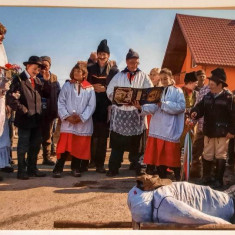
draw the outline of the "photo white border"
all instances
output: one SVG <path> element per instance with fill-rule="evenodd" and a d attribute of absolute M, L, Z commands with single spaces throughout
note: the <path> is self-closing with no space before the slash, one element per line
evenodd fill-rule
<path fill-rule="evenodd" d="M 61 7 L 96 8 L 109 8 L 126 9 L 124 8 L 133 9 L 216 9 L 220 10 L 225 9 L 235 9 L 235 0 L 223 0 L 225 1 L 217 0 L 0 0 L 0 7 L 8 6 L 9 7 Z M 234 231 L 230 231 L 222 230 L 224 231 L 206 230 L 164 230 L 97 230 L 0 230 L 0 235 L 26 235 L 30 234 L 37 235 L 72 234 L 91 235 L 111 235 L 109 234 L 116 235 L 122 234 L 127 235 L 136 235 L 140 234 L 155 235 L 157 234 L 162 235 L 184 235 L 188 234 L 193 235 L 203 234 L 210 235 L 210 234 L 215 235 L 234 235 Z"/>
<path fill-rule="evenodd" d="M 184 9 L 189 9 L 193 8 L 202 9 L 209 9 L 207 8 L 213 9 L 218 8 L 222 9 L 231 8 L 235 9 L 235 0 L 227 0 L 223 1 L 219 0 L 0 0 L 0 6 L 22 6 L 20 7 L 26 6 L 31 7 L 29 6 L 40 7 L 69 7 L 92 8 L 127 8 L 140 9 L 138 8 L 147 9 L 173 9 L 177 8 Z"/>

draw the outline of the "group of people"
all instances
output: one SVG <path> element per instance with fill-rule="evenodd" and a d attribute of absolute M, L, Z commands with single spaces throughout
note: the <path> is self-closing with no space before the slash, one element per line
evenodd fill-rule
<path fill-rule="evenodd" d="M 95 167 L 97 173 L 104 173 L 111 177 L 117 175 L 123 159 L 124 151 L 129 152 L 130 169 L 136 170 L 136 175 L 144 174 L 140 162 L 140 156 L 144 153 L 144 162 L 147 166 L 146 174 L 157 174 L 162 178 L 166 178 L 169 170 L 173 171 L 176 181 L 180 180 L 181 164 L 181 153 L 185 135 L 190 128 L 194 130 L 193 161 L 191 171 L 192 175 L 200 172 L 201 155 L 203 166 L 202 184 L 222 187 L 229 139 L 233 139 L 235 132 L 234 102 L 232 93 L 226 89 L 226 75 L 223 67 L 212 70 L 208 85 L 205 84 L 206 73 L 202 70 L 185 74 L 184 83 L 182 88 L 176 86 L 172 73 L 168 68 L 161 69 L 153 68 L 148 75 L 139 69 L 139 54 L 130 48 L 126 56 L 126 69 L 119 71 L 115 61 L 110 60 L 110 51 L 106 38 L 99 43 L 97 52 L 92 52 L 88 62 L 78 61 L 70 72 L 70 77 L 60 89 L 56 75 L 50 72 L 51 60 L 50 56 L 32 56 L 24 62 L 25 70 L 10 82 L 3 79 L 0 84 L 1 111 L 0 144 L 0 168 L 7 167 L 11 161 L 9 132 L 7 111 L 12 110 L 16 113 L 14 123 L 18 130 L 18 141 L 17 148 L 18 170 L 17 178 L 25 180 L 31 177 L 44 177 L 46 174 L 37 169 L 37 158 L 41 145 L 43 149 L 43 164 L 54 165 L 53 177 L 61 178 L 65 162 L 70 159 L 72 175 L 78 177 L 90 167 Z M 112 103 L 115 87 L 149 88 L 154 87 L 164 87 L 160 102 L 141 105 L 136 100 L 132 104 L 116 105 Z M 53 135 L 53 128 L 57 117 L 59 117 L 58 125 L 60 133 L 56 151 L 57 159 L 55 164 L 50 158 L 50 147 Z M 1 23 L 0 32 L 1 65 L 4 66 L 8 62 L 2 41 L 7 30 Z M 111 153 L 107 172 L 104 166 L 108 138 L 110 138 Z M 215 180 L 212 175 L 214 157 L 216 161 L 216 167 Z M 193 128 L 188 123 L 195 123 L 197 128 Z"/>

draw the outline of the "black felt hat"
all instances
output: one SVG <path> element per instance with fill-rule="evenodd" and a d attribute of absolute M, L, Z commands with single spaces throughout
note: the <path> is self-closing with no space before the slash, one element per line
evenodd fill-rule
<path fill-rule="evenodd" d="M 208 78 L 208 79 L 213 81 L 216 82 L 222 83 L 226 88 L 228 85 L 226 82 L 226 74 L 223 68 L 217 68 L 211 71 L 211 75 L 212 73 L 211 77 Z"/>
<path fill-rule="evenodd" d="M 29 57 L 28 61 L 22 63 L 26 66 L 28 64 L 36 64 L 40 66 L 41 67 L 43 67 L 42 60 L 40 57 L 36 56 L 33 56 Z"/>
<path fill-rule="evenodd" d="M 132 49 L 129 49 L 129 50 L 126 56 L 126 60 L 134 58 L 138 58 L 137 59 L 139 58 L 139 54 Z"/>
<path fill-rule="evenodd" d="M 97 49 L 97 53 L 102 52 L 104 52 L 110 54 L 110 52 L 109 48 L 107 44 L 107 40 L 105 39 L 101 41 Z"/>
<path fill-rule="evenodd" d="M 186 73 L 185 75 L 184 82 L 186 83 L 199 81 L 198 80 L 196 76 L 196 72 L 192 71 L 194 72 Z"/>

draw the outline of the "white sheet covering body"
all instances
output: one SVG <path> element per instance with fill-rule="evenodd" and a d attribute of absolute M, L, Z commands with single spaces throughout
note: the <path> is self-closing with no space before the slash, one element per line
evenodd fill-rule
<path fill-rule="evenodd" d="M 154 191 L 153 208 L 153 221 L 160 223 L 172 223 L 195 224 L 203 224 L 207 223 L 218 224 L 228 224 L 230 220 L 234 213 L 234 207 L 232 198 L 230 198 L 228 194 L 212 189 L 208 186 L 204 186 L 192 184 L 187 182 L 173 182 L 172 184 L 167 186 L 163 186 L 158 189 Z"/>
<path fill-rule="evenodd" d="M 186 224 L 230 224 L 230 220 L 234 213 L 234 208 L 233 199 L 226 193 L 211 189 L 211 187 L 192 184 L 187 182 L 173 182 L 171 185 L 163 186 L 153 191 L 143 191 L 136 187 L 136 186 L 131 189 L 128 195 L 128 205 L 132 215 L 133 220 L 137 222 L 173 223 Z"/>
<path fill-rule="evenodd" d="M 143 191 L 138 188 L 135 186 L 129 191 L 128 198 L 128 206 L 131 212 L 133 220 L 134 220 L 137 222 L 152 222 L 153 208 L 153 204 L 152 206 L 153 200 L 153 195 L 154 191 Z"/>

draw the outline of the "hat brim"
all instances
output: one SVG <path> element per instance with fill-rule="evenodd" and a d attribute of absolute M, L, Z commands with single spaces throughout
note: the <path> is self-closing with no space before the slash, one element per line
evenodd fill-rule
<path fill-rule="evenodd" d="M 45 66 L 44 65 L 40 63 L 32 62 L 23 62 L 24 67 L 25 66 L 29 64 L 35 64 L 40 66 L 41 68 Z"/>
<path fill-rule="evenodd" d="M 215 82 L 220 82 L 226 87 L 228 87 L 228 84 L 224 81 L 220 79 L 215 79 L 215 77 L 211 76 L 212 77 L 208 77 L 206 78 Z"/>

